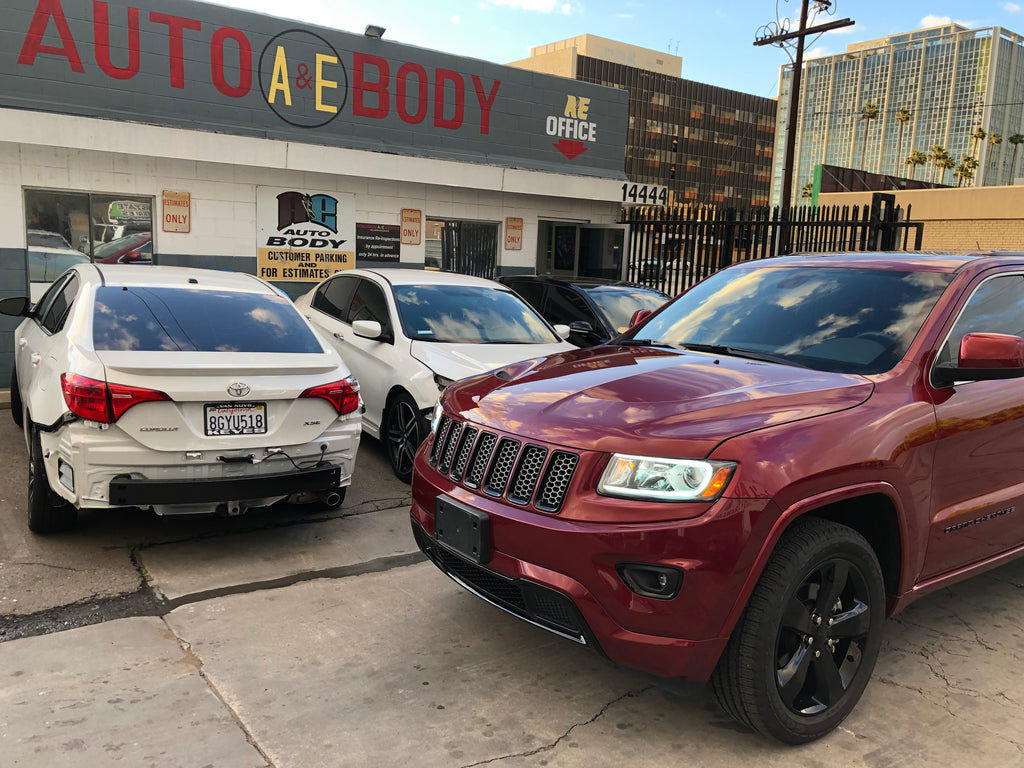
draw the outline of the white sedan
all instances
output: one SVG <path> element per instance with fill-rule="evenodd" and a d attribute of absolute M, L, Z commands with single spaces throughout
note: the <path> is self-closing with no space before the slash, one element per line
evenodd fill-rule
<path fill-rule="evenodd" d="M 384 443 L 394 474 L 407 482 L 411 477 L 414 453 L 428 433 L 428 415 L 440 393 L 450 382 L 526 359 L 575 350 L 565 339 L 569 332 L 568 326 L 552 327 L 514 293 L 496 282 L 460 274 L 409 269 L 354 269 L 335 274 L 295 301 L 298 307 L 337 349 L 359 382 L 366 407 L 362 429 Z"/>
<path fill-rule="evenodd" d="M 331 507 L 340 504 L 350 480 L 361 432 L 359 388 L 335 350 L 325 343 L 281 291 L 250 275 L 160 266 L 142 270 L 130 265 L 82 264 L 58 277 L 34 307 L 23 297 L 0 300 L 0 313 L 26 317 L 15 331 L 15 367 L 11 383 L 12 416 L 23 428 L 29 453 L 28 526 L 35 532 L 58 531 L 73 524 L 81 508 L 150 507 L 158 514 L 218 513 L 237 514 L 290 497 L 319 498 Z"/>

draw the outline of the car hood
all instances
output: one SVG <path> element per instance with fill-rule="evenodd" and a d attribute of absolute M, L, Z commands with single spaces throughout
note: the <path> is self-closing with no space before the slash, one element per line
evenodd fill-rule
<path fill-rule="evenodd" d="M 493 375 L 482 376 L 449 390 L 447 406 L 472 422 L 492 428 L 577 449 L 650 455 L 704 457 L 724 440 L 743 433 L 851 408 L 867 400 L 875 385 L 863 376 L 822 372 L 776 364 L 705 354 L 654 349 L 604 346 L 544 360 L 530 367 L 524 363 Z"/>
<path fill-rule="evenodd" d="M 470 344 L 415 341 L 411 342 L 410 354 L 437 374 L 455 380 L 483 373 L 527 359 L 544 357 L 574 351 L 577 347 L 564 341 L 547 344 Z"/>

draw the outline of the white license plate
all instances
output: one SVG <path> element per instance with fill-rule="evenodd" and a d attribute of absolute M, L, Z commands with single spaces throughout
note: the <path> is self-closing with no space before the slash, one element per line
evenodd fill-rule
<path fill-rule="evenodd" d="M 267 432 L 266 403 L 244 402 L 246 403 L 231 403 L 205 404 L 205 434 L 209 436 L 232 435 L 263 434 Z"/>

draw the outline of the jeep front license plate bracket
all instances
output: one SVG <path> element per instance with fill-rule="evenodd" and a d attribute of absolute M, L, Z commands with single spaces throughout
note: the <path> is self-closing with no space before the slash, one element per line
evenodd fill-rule
<path fill-rule="evenodd" d="M 435 501 L 435 524 L 434 529 L 436 540 L 448 548 L 479 564 L 486 564 L 490 558 L 490 522 L 488 513 L 471 508 L 445 496 L 438 496 Z"/>

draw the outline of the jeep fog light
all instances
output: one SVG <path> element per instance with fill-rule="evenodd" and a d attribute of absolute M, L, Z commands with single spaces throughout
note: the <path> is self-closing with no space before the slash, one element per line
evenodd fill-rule
<path fill-rule="evenodd" d="M 737 466 L 735 462 L 649 457 L 620 454 L 613 454 L 606 467 L 597 488 L 599 494 L 654 501 L 711 501 L 718 498 L 724 490 Z"/>
<path fill-rule="evenodd" d="M 617 571 L 624 582 L 633 592 L 642 596 L 658 599 L 671 599 L 677 595 L 682 584 L 683 578 L 682 572 L 676 568 L 635 563 L 621 563 L 616 566 Z"/>

